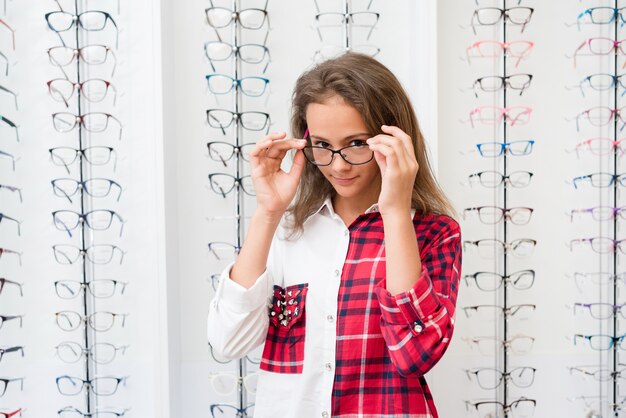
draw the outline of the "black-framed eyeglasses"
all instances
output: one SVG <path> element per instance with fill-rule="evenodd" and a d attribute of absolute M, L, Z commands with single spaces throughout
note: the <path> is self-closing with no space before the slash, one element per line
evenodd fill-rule
<path fill-rule="evenodd" d="M 110 114 L 102 112 L 92 112 L 81 115 L 77 115 L 67 112 L 59 112 L 52 114 L 54 129 L 61 133 L 64 133 L 72 131 L 80 125 L 87 131 L 93 133 L 100 133 L 106 131 L 109 125 L 109 121 L 112 120 L 116 122 L 119 126 L 119 134 L 118 139 L 121 140 L 123 127 L 120 121 L 114 116 Z"/>
<path fill-rule="evenodd" d="M 23 296 L 23 289 L 22 291 L 23 284 L 15 281 L 9 280 L 5 278 L 0 278 L 0 293 L 1 295 L 6 284 L 12 285 L 18 287 L 20 294 L 20 296 Z"/>
<path fill-rule="evenodd" d="M 224 61 L 235 55 L 242 61 L 249 64 L 261 64 L 267 56 L 267 62 L 261 73 L 265 73 L 268 66 L 271 61 L 270 51 L 265 45 L 257 44 L 249 44 L 233 45 L 229 43 L 218 41 L 211 41 L 205 43 L 204 47 L 206 56 L 210 62 L 212 70 L 217 71 L 212 61 Z"/>
<path fill-rule="evenodd" d="M 510 382 L 517 387 L 524 388 L 530 387 L 533 383 L 535 378 L 536 368 L 530 367 L 517 367 L 506 373 L 494 368 L 478 368 L 465 370 L 467 376 L 470 381 L 474 377 L 481 388 L 491 390 L 489 389 L 494 389 L 501 385 L 505 380 Z"/>
<path fill-rule="evenodd" d="M 503 283 L 517 290 L 526 290 L 531 288 L 534 282 L 535 276 L 535 270 L 522 270 L 506 275 L 490 272 L 477 272 L 472 274 L 464 275 L 465 282 L 469 285 L 469 280 L 473 279 L 479 289 L 483 291 L 494 291 L 500 288 Z"/>
<path fill-rule="evenodd" d="M 94 412 L 89 412 L 85 413 L 76 408 L 71 406 L 67 406 L 58 411 L 58 418 L 116 418 L 123 417 L 129 409 L 121 409 L 116 411 L 109 408 L 99 408 Z"/>
<path fill-rule="evenodd" d="M 208 84 L 209 91 L 213 94 L 228 94 L 234 89 L 239 89 L 244 94 L 250 97 L 259 97 L 264 94 L 270 81 L 269 79 L 263 77 L 253 76 L 236 79 L 224 74 L 210 74 L 205 76 Z"/>
<path fill-rule="evenodd" d="M 250 152 L 256 144 L 254 143 L 248 143 L 240 145 L 233 145 L 233 144 L 221 141 L 213 141 L 207 143 L 208 153 L 210 158 L 215 161 L 220 162 L 226 167 L 228 161 L 232 159 L 236 155 L 243 159 L 244 161 L 249 162 L 250 160 Z"/>
<path fill-rule="evenodd" d="M 113 256 L 117 251 L 120 255 L 120 264 L 122 264 L 125 252 L 115 245 L 107 244 L 95 244 L 84 249 L 82 249 L 76 246 L 67 244 L 52 245 L 52 247 L 55 259 L 60 264 L 74 264 L 81 257 L 91 262 L 91 263 L 100 265 L 111 263 Z"/>
<path fill-rule="evenodd" d="M 24 347 L 22 346 L 14 346 L 12 347 L 0 348 L 0 363 L 2 360 L 4 355 L 10 353 L 20 353 L 22 358 L 23 356 L 24 358 Z"/>
<path fill-rule="evenodd" d="M 7 322 L 13 320 L 19 320 L 19 327 L 22 328 L 23 322 L 23 315 L 0 315 L 0 329 L 2 329 L 2 326 Z"/>
<path fill-rule="evenodd" d="M 17 193 L 20 202 L 23 202 L 22 192 L 21 188 L 13 186 L 6 185 L 4 184 L 0 184 L 0 190 L 7 190 L 13 193 Z"/>
<path fill-rule="evenodd" d="M 226 135 L 225 129 L 231 126 L 231 124 L 235 121 L 245 129 L 251 131 L 259 131 L 266 130 L 266 133 L 269 132 L 270 120 L 270 114 L 263 112 L 252 111 L 240 112 L 234 112 L 222 109 L 210 109 L 206 111 L 208 125 L 209 124 L 211 127 L 221 129 L 222 133 Z"/>
<path fill-rule="evenodd" d="M 3 255 L 6 254 L 12 254 L 16 256 L 17 256 L 19 263 L 20 267 L 22 264 L 22 253 L 17 251 L 6 248 L 4 248 L 0 247 L 0 259 L 2 259 Z"/>
<path fill-rule="evenodd" d="M 233 414 L 238 418 L 246 418 L 253 415 L 254 404 L 251 404 L 242 409 L 232 405 L 224 404 L 211 404 L 210 407 L 210 411 L 212 418 L 225 418 L 233 416 Z"/>
<path fill-rule="evenodd" d="M 0 212 L 0 225 L 4 219 L 14 222 L 17 226 L 17 230 L 18 236 L 21 236 L 21 224 L 22 222 L 14 218 Z"/>
<path fill-rule="evenodd" d="M 320 146 L 314 146 L 308 145 L 303 148 L 304 154 L 307 160 L 311 163 L 317 166 L 326 166 L 331 165 L 335 154 L 338 154 L 346 162 L 352 165 L 361 165 L 370 162 L 374 157 L 374 153 L 363 140 L 363 144 L 350 145 L 336 150 Z"/>
<path fill-rule="evenodd" d="M 102 166 L 108 164 L 113 156 L 113 171 L 116 171 L 117 155 L 114 148 L 106 146 L 92 146 L 82 149 L 77 149 L 69 147 L 57 147 L 49 149 L 50 156 L 53 163 L 58 166 L 64 166 L 69 175 L 70 171 L 68 167 L 79 159 L 83 160 L 93 166 Z"/>
<path fill-rule="evenodd" d="M 225 173 L 213 173 L 208 175 L 208 177 L 211 189 L 216 193 L 222 195 L 225 199 L 227 194 L 228 194 L 237 188 L 241 190 L 246 194 L 250 196 L 255 196 L 254 186 L 252 182 L 252 177 L 248 175 L 240 177 L 236 177 Z"/>
<path fill-rule="evenodd" d="M 236 11 L 222 7 L 214 7 L 212 0 L 211 0 L 210 7 L 206 8 L 205 11 L 207 22 L 210 26 L 216 29 L 224 28 L 236 21 L 245 29 L 256 30 L 261 29 L 267 20 L 269 28 L 269 16 L 267 12 L 267 7 L 268 1 L 266 0 L 265 4 L 263 8 L 248 8 Z"/>
<path fill-rule="evenodd" d="M 505 77 L 501 76 L 486 76 L 476 79 L 473 85 L 475 96 L 478 97 L 476 90 L 480 90 L 484 92 L 495 92 L 504 89 L 519 90 L 520 97 L 526 89 L 530 87 L 533 75 L 529 74 L 513 74 Z"/>
<path fill-rule="evenodd" d="M 15 130 L 15 133 L 17 142 L 20 142 L 19 135 L 19 131 L 18 127 L 14 122 L 7 118 L 1 115 L 0 116 L 0 122 L 2 122 Z"/>
<path fill-rule="evenodd" d="M 352 165 L 361 165 L 370 162 L 374 157 L 374 153 L 369 147 L 365 140 L 352 140 L 351 145 L 335 150 L 327 147 L 330 145 L 322 141 L 316 141 L 316 145 L 312 145 L 308 145 L 303 148 L 303 152 L 307 160 L 311 163 L 317 166 L 327 166 L 332 164 L 335 154 L 338 154 L 346 162 Z M 308 144 L 312 144 L 312 139 L 307 128 L 303 136 L 307 139 Z"/>
<path fill-rule="evenodd" d="M 71 178 L 58 178 L 51 181 L 53 191 L 56 196 L 67 198 L 71 203 L 72 201 L 71 197 L 75 195 L 80 191 L 84 191 L 88 196 L 95 198 L 104 198 L 109 196 L 113 188 L 117 188 L 118 192 L 117 201 L 119 201 L 123 190 L 120 184 L 110 179 L 102 178 L 96 178 L 88 179 L 82 182 Z"/>
<path fill-rule="evenodd" d="M 77 329 L 84 324 L 89 326 L 93 330 L 99 332 L 104 332 L 109 330 L 114 326 L 116 318 L 120 317 L 121 323 L 121 327 L 125 326 L 126 317 L 130 314 L 121 314 L 105 311 L 101 311 L 95 312 L 86 316 L 74 311 L 61 311 L 55 313 L 56 324 L 64 331 L 72 331 Z"/>
<path fill-rule="evenodd" d="M 66 107 L 69 107 L 69 101 L 75 92 L 79 92 L 83 98 L 92 103 L 98 103 L 103 101 L 110 90 L 113 95 L 113 106 L 115 106 L 117 98 L 117 90 L 112 83 L 103 79 L 96 78 L 83 81 L 79 83 L 75 83 L 63 78 L 59 78 L 47 81 L 48 90 L 52 98 L 56 101 L 64 103 Z"/>
<path fill-rule="evenodd" d="M 217 260 L 222 260 L 228 257 L 235 257 L 240 251 L 241 247 L 227 242 L 216 241 L 214 242 L 209 242 L 208 247 L 209 251 L 214 255 Z"/>
<path fill-rule="evenodd" d="M 104 231 L 110 228 L 114 219 L 118 220 L 120 224 L 120 238 L 122 235 L 125 222 L 117 212 L 111 210 L 101 209 L 96 209 L 83 214 L 69 210 L 60 210 L 52 212 L 53 222 L 57 229 L 66 231 L 71 238 L 72 236 L 72 231 L 79 227 L 82 223 L 94 231 Z"/>
<path fill-rule="evenodd" d="M 87 283 L 71 280 L 59 280 L 54 283 L 57 296 L 63 299 L 72 299 L 78 296 L 86 289 L 90 294 L 96 298 L 109 298 L 113 296 L 117 288 L 120 287 L 120 293 L 122 296 L 128 283 L 110 279 L 96 279 Z"/>
<path fill-rule="evenodd" d="M 80 378 L 65 375 L 57 378 L 56 379 L 57 388 L 62 395 L 71 396 L 78 395 L 83 389 L 92 391 L 95 395 L 102 396 L 109 396 L 116 393 L 120 384 L 125 384 L 128 377 L 116 377 L 110 376 L 98 377 L 88 380 L 84 380 Z"/>
<path fill-rule="evenodd" d="M 520 418 L 533 416 L 536 405 L 536 400 L 522 397 L 512 402 L 507 404 L 497 401 L 487 401 L 475 402 L 465 401 L 467 411 L 477 410 L 479 416 L 484 417 L 491 416 L 498 417 L 511 416 L 515 418 L 518 417 Z"/>
<path fill-rule="evenodd" d="M 75 59 L 79 59 L 89 65 L 101 65 L 106 63 L 109 55 L 112 56 L 113 62 L 114 60 L 111 76 L 115 73 L 117 62 L 116 56 L 111 48 L 105 45 L 92 44 L 76 49 L 65 46 L 59 46 L 50 48 L 47 52 L 51 63 L 56 66 L 60 67 L 66 78 L 69 79 L 69 77 L 62 68 L 71 64 Z"/>
<path fill-rule="evenodd" d="M 522 188 L 528 186 L 534 174 L 532 172 L 524 171 L 515 171 L 505 176 L 501 173 L 496 171 L 482 171 L 480 172 L 474 173 L 468 176 L 469 184 L 471 186 L 477 182 L 485 187 L 495 188 L 503 184 L 507 187 L 508 186 L 515 188 Z"/>
<path fill-rule="evenodd" d="M 101 31 L 105 29 L 107 22 L 111 22 L 115 29 L 116 33 L 116 49 L 119 44 L 119 29 L 113 17 L 108 12 L 94 10 L 90 10 L 76 15 L 63 11 L 57 11 L 44 14 L 49 28 L 56 33 L 65 47 L 65 42 L 59 33 L 67 31 L 76 25 L 87 31 Z"/>
<path fill-rule="evenodd" d="M 0 86 L 0 91 L 3 91 L 8 94 L 12 96 L 13 96 L 15 106 L 16 110 L 19 110 L 17 98 L 17 94 L 11 90 L 1 85 Z"/>
<path fill-rule="evenodd" d="M 504 9 L 501 9 L 493 7 L 484 7 L 475 10 L 472 15 L 471 26 L 474 34 L 477 34 L 475 26 L 479 25 L 484 26 L 488 26 L 495 25 L 503 19 L 510 24 L 514 25 L 521 26 L 521 32 L 523 33 L 527 24 L 529 23 L 535 9 L 528 7 L 512 7 Z"/>
<path fill-rule="evenodd" d="M 84 348 L 81 344 L 70 341 L 65 341 L 56 346 L 55 348 L 57 356 L 64 362 L 70 364 L 78 362 L 85 357 L 97 364 L 110 364 L 115 358 L 118 351 L 123 355 L 128 347 L 128 345 L 116 347 L 115 345 L 102 342 L 93 344 L 88 348 Z"/>
<path fill-rule="evenodd" d="M 16 160 L 17 160 L 15 156 L 7 152 L 0 150 L 0 157 L 5 157 L 10 159 L 12 164 L 12 170 L 15 171 L 16 167 Z"/>
<path fill-rule="evenodd" d="M 20 384 L 20 390 L 24 391 L 23 390 L 23 386 L 24 378 L 0 378 L 0 397 L 2 397 L 6 392 L 7 388 L 9 384 L 15 382 L 19 382 Z"/>

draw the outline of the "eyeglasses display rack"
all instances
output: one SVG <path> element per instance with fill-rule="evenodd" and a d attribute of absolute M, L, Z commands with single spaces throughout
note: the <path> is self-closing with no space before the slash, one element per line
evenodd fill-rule
<path fill-rule="evenodd" d="M 0 104 L 0 158 L 0 413 L 17 416 L 28 406 L 19 395 L 24 391 L 26 375 L 14 373 L 28 360 L 29 351 L 25 346 L 22 325 L 25 309 L 21 269 L 22 265 L 22 240 L 21 233 L 23 218 L 23 202 L 22 191 L 15 181 L 23 172 L 20 167 L 21 142 L 26 138 L 20 138 L 18 125 L 21 112 L 18 101 L 18 92 L 12 78 L 16 69 L 10 68 L 12 64 L 11 54 L 16 52 L 15 28 L 13 26 L 11 10 L 6 4 L 0 12 Z M 18 315 L 17 309 L 21 309 Z"/>
<path fill-rule="evenodd" d="M 620 53 L 620 28 L 624 23 L 618 0 L 613 0 L 612 7 L 605 4 L 594 7 L 588 6 L 577 17 L 578 32 L 587 24 L 600 30 L 601 37 L 593 37 L 584 40 L 574 54 L 574 67 L 577 63 L 575 55 L 611 55 L 614 59 L 608 63 L 608 72 L 588 75 L 580 84 L 580 90 L 585 98 L 585 88 L 608 93 L 598 99 L 600 106 L 585 110 L 576 117 L 576 127 L 579 132 L 585 119 L 602 133 L 604 125 L 610 128 L 607 137 L 591 138 L 576 145 L 576 153 L 580 159 L 579 151 L 586 151 L 593 165 L 599 168 L 600 172 L 588 174 L 578 172 L 573 182 L 578 193 L 585 193 L 585 182 L 597 188 L 596 201 L 600 206 L 586 209 L 571 209 L 571 221 L 588 215 L 597 222 L 595 229 L 602 236 L 571 239 L 569 248 L 573 252 L 576 246 L 589 244 L 587 254 L 595 251 L 598 271 L 575 272 L 573 276 L 579 290 L 586 299 L 575 302 L 572 310 L 577 317 L 593 318 L 595 333 L 584 334 L 578 320 L 572 343 L 589 353 L 593 353 L 598 364 L 592 365 L 574 365 L 569 368 L 573 379 L 591 376 L 596 385 L 597 394 L 578 393 L 572 399 L 585 399 L 587 417 L 617 417 L 622 415 L 624 399 L 619 389 L 624 364 L 620 363 L 620 352 L 626 346 L 623 342 L 624 336 L 620 331 L 619 315 L 623 315 L 623 301 L 620 297 L 620 281 L 623 281 L 624 271 L 620 272 L 620 252 L 624 253 L 620 236 L 620 189 L 623 184 L 620 161 L 623 152 L 620 146 L 619 136 L 624 126 L 619 106 L 621 77 L 618 57 Z M 592 68 L 607 68 L 601 58 L 594 57 L 598 62 Z M 601 110 L 611 112 L 609 118 L 599 117 Z M 597 83 L 602 79 L 613 78 L 611 83 Z M 611 143 L 610 150 L 605 150 L 603 142 Z M 608 48 L 597 48 L 601 43 L 612 46 Z M 587 46 L 591 54 L 585 54 Z M 590 293 L 583 289 L 594 289 Z"/>
<path fill-rule="evenodd" d="M 83 10 L 88 4 L 79 0 L 73 0 L 74 11 L 62 9 L 68 5 L 57 2 L 58 10 L 46 14 L 45 18 L 50 29 L 58 36 L 62 47 L 53 47 L 48 52 L 50 63 L 60 69 L 64 77 L 48 82 L 49 93 L 54 100 L 65 104 L 66 111 L 54 113 L 52 118 L 55 130 L 65 136 L 72 135 L 76 130 L 77 149 L 68 148 L 66 139 L 61 146 L 50 149 L 51 159 L 55 165 L 64 166 L 66 176 L 52 180 L 53 194 L 71 206 L 52 212 L 53 225 L 60 231 L 60 236 L 67 234 L 72 243 L 53 245 L 54 257 L 68 275 L 54 283 L 56 294 L 68 304 L 70 299 L 80 300 L 80 312 L 64 310 L 55 313 L 57 327 L 68 332 L 81 331 L 80 341 L 61 341 L 56 348 L 58 357 L 68 369 L 70 363 L 81 364 L 82 374 L 70 373 L 56 377 L 56 385 L 60 394 L 73 403 L 58 411 L 58 417 L 93 416 L 124 416 L 129 408 L 110 407 L 108 403 L 127 383 L 129 376 L 105 373 L 117 356 L 124 353 L 129 346 L 116 346 L 107 341 L 112 327 L 122 329 L 126 323 L 128 314 L 101 310 L 102 299 L 118 300 L 127 285 L 118 278 L 121 267 L 114 267 L 118 257 L 121 266 L 125 254 L 122 249 L 108 240 L 121 237 L 125 220 L 114 210 L 97 208 L 108 203 L 108 197 L 120 199 L 122 189 L 116 181 L 96 176 L 100 166 L 110 165 L 111 154 L 117 159 L 114 148 L 110 146 L 88 146 L 101 139 L 111 145 L 122 139 L 122 126 L 118 119 L 109 113 L 91 111 L 93 107 L 100 109 L 115 91 L 111 81 L 91 77 L 102 71 L 95 68 L 115 59 L 113 48 L 103 44 L 93 42 L 92 38 L 110 38 L 105 30 L 110 24 L 116 31 L 116 46 L 119 33 L 115 19 L 110 13 L 99 10 Z M 110 233 L 119 221 L 119 235 Z M 103 272 L 116 275 L 111 278 L 102 278 Z M 68 279 L 73 274 L 78 274 L 77 280 Z M 78 211 L 71 210 L 75 203 L 79 205 Z M 79 247 L 73 244 L 78 235 Z M 119 134 L 114 130 L 119 123 Z M 83 402 L 78 402 L 81 391 Z M 116 69 L 114 62 L 111 77 Z M 73 172 L 74 163 L 78 177 Z"/>
<path fill-rule="evenodd" d="M 256 134 L 255 142 L 270 130 L 270 115 L 257 109 L 249 110 L 245 98 L 258 98 L 268 94 L 267 87 L 271 80 L 258 76 L 244 76 L 244 72 L 254 68 L 254 72 L 267 60 L 262 70 L 263 74 L 271 61 L 266 43 L 270 28 L 266 2 L 262 8 L 243 8 L 241 0 L 233 0 L 229 9 L 213 3 L 205 11 L 208 25 L 214 29 L 217 40 L 205 43 L 205 52 L 214 73 L 206 75 L 209 91 L 217 103 L 225 95 L 232 100 L 232 110 L 221 108 L 207 110 L 207 121 L 212 129 L 212 135 L 227 136 L 229 127 L 234 123 L 232 131 L 232 142 L 228 143 L 211 137 L 207 145 L 210 158 L 224 167 L 229 167 L 228 161 L 233 161 L 234 174 L 218 172 L 209 174 L 209 184 L 215 195 L 224 198 L 232 191 L 234 196 L 233 216 L 212 217 L 209 222 L 234 219 L 234 243 L 218 242 L 209 242 L 209 251 L 218 260 L 222 260 L 221 254 L 227 252 L 236 257 L 245 237 L 246 226 L 244 220 L 249 217 L 246 196 L 254 196 L 250 176 L 246 173 L 249 150 L 255 145 L 245 140 L 244 131 Z M 229 372 L 211 373 L 212 386 L 220 396 L 232 393 L 230 386 L 236 388 L 237 399 L 234 405 L 212 401 L 209 408 L 210 416 L 214 418 L 228 416 L 234 412 L 239 417 L 253 416 L 254 403 L 249 399 L 256 373 L 248 367 L 259 363 L 248 356 L 236 361 L 235 379 Z M 217 73 L 218 63 L 232 58 L 229 74 Z M 262 35 L 261 43 L 249 43 L 244 33 L 251 37 L 251 32 Z M 230 44 L 225 42 L 225 37 L 219 32 L 225 28 L 230 29 Z M 215 362 L 222 364 L 229 362 L 217 359 L 212 347 L 208 347 Z M 211 279 L 215 288 L 218 275 L 214 274 Z"/>
<path fill-rule="evenodd" d="M 530 121 L 530 109 L 516 116 L 511 115 L 519 106 L 510 106 L 511 98 L 517 96 L 529 86 L 532 76 L 525 74 L 512 74 L 508 71 L 513 60 L 516 68 L 525 54 L 518 54 L 514 48 L 515 42 L 527 42 L 509 39 L 509 30 L 521 26 L 523 31 L 535 9 L 524 7 L 527 16 L 523 24 L 511 16 L 515 7 L 507 8 L 507 0 L 502 0 L 502 9 L 478 7 L 472 17 L 472 27 L 476 34 L 476 25 L 493 26 L 495 32 L 499 33 L 500 40 L 475 42 L 468 49 L 468 58 L 474 48 L 478 50 L 478 58 L 493 58 L 497 56 L 493 51 L 480 50 L 481 45 L 491 44 L 500 46 L 502 55 L 499 75 L 477 78 L 474 87 L 480 86 L 483 91 L 493 92 L 493 104 L 501 103 L 501 107 L 489 106 L 478 107 L 470 113 L 470 120 L 475 127 L 474 119 L 486 125 L 494 125 L 494 134 L 500 141 L 480 143 L 477 147 L 481 157 L 494 157 L 492 172 L 486 171 L 469 175 L 470 184 L 478 179 L 483 186 L 492 187 L 494 206 L 465 207 L 463 215 L 476 214 L 482 223 L 493 226 L 494 237 L 472 241 L 464 241 L 465 252 L 476 247 L 488 258 L 493 258 L 493 269 L 501 269 L 501 274 L 482 271 L 464 275 L 467 285 L 475 284 L 481 291 L 493 291 L 494 305 L 476 305 L 462 308 L 469 317 L 481 310 L 494 314 L 494 336 L 482 336 L 465 338 L 471 346 L 488 347 L 483 354 L 493 355 L 494 363 L 492 367 L 481 367 L 465 370 L 467 377 L 482 389 L 491 391 L 493 395 L 485 399 L 465 401 L 467 413 L 482 416 L 515 417 L 528 417 L 533 416 L 537 401 L 518 393 L 526 390 L 533 382 L 536 371 L 534 367 L 523 364 L 519 366 L 512 364 L 511 354 L 528 354 L 534 342 L 534 337 L 518 334 L 511 323 L 526 311 L 534 311 L 535 304 L 512 304 L 513 297 L 518 291 L 529 289 L 534 282 L 535 272 L 531 269 L 512 271 L 511 256 L 526 258 L 532 254 L 537 241 L 528 238 L 512 239 L 511 226 L 517 227 L 530 223 L 533 208 L 510 207 L 511 188 L 526 187 L 530 181 L 531 173 L 510 170 L 511 160 L 530 153 L 535 140 L 521 141 L 525 143 L 523 153 L 516 149 L 519 139 L 512 136 L 517 126 Z M 483 83 L 488 83 L 487 79 L 499 80 L 498 87 L 485 88 Z M 515 85 L 512 77 L 525 78 L 526 84 L 522 87 Z M 493 181 L 485 182 L 483 177 L 493 176 Z M 470 251 L 464 259 L 468 260 L 472 258 Z M 489 155 L 490 148 L 499 150 Z M 523 173 L 529 178 L 521 180 Z M 496 206 L 499 200 L 503 206 Z M 515 389 L 515 397 L 510 393 Z"/>

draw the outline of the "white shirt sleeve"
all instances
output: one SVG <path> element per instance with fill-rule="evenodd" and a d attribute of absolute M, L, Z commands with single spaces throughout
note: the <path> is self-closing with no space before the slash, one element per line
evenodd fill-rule
<path fill-rule="evenodd" d="M 275 234 L 270 249 L 266 270 L 260 275 L 252 286 L 247 289 L 230 279 L 230 272 L 234 262 L 227 266 L 222 273 L 216 293 L 210 304 L 208 319 L 208 340 L 216 353 L 225 358 L 230 359 L 242 358 L 265 341 L 269 325 L 268 306 L 273 296 L 273 289 L 274 283 L 281 283 L 282 279 L 280 263 L 278 256 L 277 240 Z"/>

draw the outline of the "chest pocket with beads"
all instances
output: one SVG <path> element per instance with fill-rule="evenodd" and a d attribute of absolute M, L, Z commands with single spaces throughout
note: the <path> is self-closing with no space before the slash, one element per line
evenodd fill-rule
<path fill-rule="evenodd" d="M 269 327 L 260 365 L 261 370 L 279 373 L 302 373 L 304 361 L 304 353 L 306 314 L 305 306 L 308 283 L 284 287 L 275 285 L 272 301 L 268 307 Z"/>

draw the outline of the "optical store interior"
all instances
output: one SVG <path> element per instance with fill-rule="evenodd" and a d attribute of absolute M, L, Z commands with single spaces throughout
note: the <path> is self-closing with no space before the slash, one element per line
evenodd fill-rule
<path fill-rule="evenodd" d="M 621 196 L 626 185 L 626 129 L 626 3 L 618 1 L 460 0 L 37 0 L 0 0 L 0 418 L 167 418 L 253 418 L 263 345 L 239 359 L 224 358 L 208 343 L 207 317 L 225 268 L 236 260 L 257 204 L 250 166 L 250 150 L 269 132 L 290 132 L 292 94 L 299 75 L 321 63 L 353 51 L 374 57 L 397 77 L 413 104 L 435 178 L 455 210 L 462 237 L 462 261 L 452 339 L 444 355 L 425 376 L 438 413 L 441 418 L 595 418 L 626 417 L 626 268 L 625 201 Z M 335 415 L 302 411 L 301 417 Z"/>

